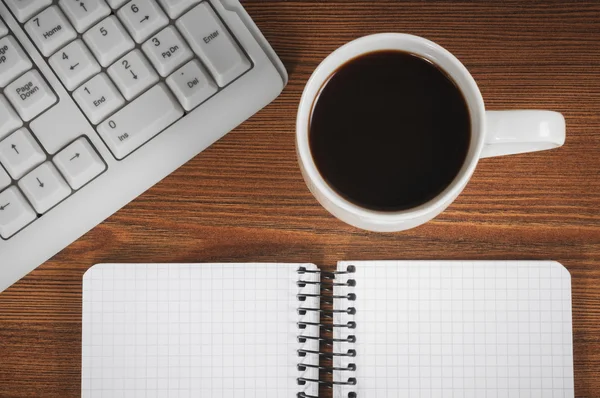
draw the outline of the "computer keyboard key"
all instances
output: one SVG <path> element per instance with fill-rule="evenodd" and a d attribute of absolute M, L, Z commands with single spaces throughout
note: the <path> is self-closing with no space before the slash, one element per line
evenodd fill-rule
<path fill-rule="evenodd" d="M 12 177 L 16 181 L 32 169 L 46 160 L 46 156 L 42 149 L 30 133 L 26 128 L 21 128 L 0 142 L 0 162 Z"/>
<path fill-rule="evenodd" d="M 171 19 L 175 19 L 177 18 L 186 11 L 193 6 L 201 2 L 201 0 L 158 0 Z"/>
<path fill-rule="evenodd" d="M 16 186 L 13 186 L 1 192 L 0 193 L 0 237 L 7 239 L 11 237 L 20 230 L 29 224 L 37 218 L 37 215 Z"/>
<path fill-rule="evenodd" d="M 180 66 L 191 59 L 194 55 L 185 42 L 173 26 L 169 26 L 144 43 L 142 49 L 148 57 L 161 76 L 166 77 Z"/>
<path fill-rule="evenodd" d="M 24 124 L 13 108 L 2 94 L 0 94 L 0 140 L 7 136 L 10 133 L 18 129 Z"/>
<path fill-rule="evenodd" d="M 10 185 L 12 180 L 8 174 L 0 164 L 0 191 L 1 191 Z"/>
<path fill-rule="evenodd" d="M 107 67 L 124 54 L 134 48 L 135 44 L 125 29 L 115 16 L 111 15 L 94 26 L 83 35 L 83 39 L 102 66 Z"/>
<path fill-rule="evenodd" d="M 125 101 L 117 89 L 105 73 L 101 73 L 74 91 L 73 96 L 76 101 L 92 123 L 97 124 L 123 105 Z"/>
<path fill-rule="evenodd" d="M 119 8 L 129 0 L 106 0 L 109 5 L 112 9 L 117 9 Z"/>
<path fill-rule="evenodd" d="M 70 91 L 74 90 L 82 83 L 94 75 L 100 72 L 101 68 L 84 43 L 79 39 L 74 41 L 56 53 L 49 59 L 49 63 L 65 86 Z"/>
<path fill-rule="evenodd" d="M 159 83 L 146 92 L 98 126 L 98 132 L 117 159 L 122 159 L 180 118 L 185 113 L 163 84 Z"/>
<path fill-rule="evenodd" d="M 53 158 L 53 162 L 72 188 L 76 190 L 82 187 L 105 170 L 106 166 L 100 157 L 85 138 L 81 137 L 75 141 L 66 148 L 60 152 Z"/>
<path fill-rule="evenodd" d="M 140 43 L 165 26 L 169 23 L 168 18 L 154 0 L 134 0 L 121 7 L 117 13 L 121 20 L 136 42 Z"/>
<path fill-rule="evenodd" d="M 213 76 L 219 86 L 223 87 L 241 75 L 252 66 L 242 51 L 237 45 L 208 2 L 203 2 L 176 21 L 176 25 L 193 50 L 201 59 Z"/>
<path fill-rule="evenodd" d="M 32 16 L 51 4 L 53 0 L 5 0 L 5 2 L 8 7 L 13 13 L 19 22 L 23 23 L 27 21 Z"/>
<path fill-rule="evenodd" d="M 26 71 L 32 68 L 32 62 L 12 35 L 0 39 L 0 88 L 4 87 L 16 78 Z"/>
<path fill-rule="evenodd" d="M 127 100 L 131 100 L 150 87 L 158 82 L 159 77 L 146 58 L 139 49 L 135 49 L 114 63 L 107 71 L 110 76 L 122 94 Z"/>
<path fill-rule="evenodd" d="M 39 166 L 24 177 L 17 184 L 39 215 L 46 212 L 71 194 L 71 189 L 67 183 L 52 163 L 48 161 Z"/>
<path fill-rule="evenodd" d="M 57 102 L 57 97 L 37 70 L 30 70 L 7 86 L 4 91 L 5 95 L 19 115 L 25 122 L 30 121 Z"/>
<path fill-rule="evenodd" d="M 37 70 L 30 70 L 22 76 L 6 87 L 4 92 L 7 98 L 12 104 L 19 115 L 24 121 L 30 121 L 51 106 L 57 101 L 57 97 L 50 88 Z"/>
<path fill-rule="evenodd" d="M 0 37 L 2 37 L 8 34 L 8 29 L 4 22 L 0 19 Z"/>
<path fill-rule="evenodd" d="M 25 29 L 42 54 L 47 57 L 51 55 L 57 50 L 72 40 L 76 38 L 77 34 L 60 9 L 56 6 L 51 6 L 40 13 L 25 24 Z"/>
<path fill-rule="evenodd" d="M 65 14 L 78 32 L 82 33 L 94 24 L 110 14 L 111 10 L 104 0 L 59 0 L 59 5 Z"/>
<path fill-rule="evenodd" d="M 206 100 L 211 96 L 218 91 L 218 87 L 214 82 L 207 74 L 197 60 L 192 60 L 167 78 L 166 82 L 173 92 L 185 110 L 189 111 L 197 106 Z"/>

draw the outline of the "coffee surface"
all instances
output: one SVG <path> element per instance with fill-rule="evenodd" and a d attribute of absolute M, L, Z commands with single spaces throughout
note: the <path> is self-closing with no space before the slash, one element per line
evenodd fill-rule
<path fill-rule="evenodd" d="M 309 140 L 311 153 L 321 175 L 341 196 L 358 205 L 370 209 L 384 211 L 396 211 L 416 207 L 432 199 L 449 186 L 463 165 L 470 145 L 471 129 L 469 111 L 462 93 L 447 74 L 429 61 L 409 53 L 397 51 L 382 51 L 365 54 L 341 66 L 324 85 L 313 106 L 310 123 Z"/>

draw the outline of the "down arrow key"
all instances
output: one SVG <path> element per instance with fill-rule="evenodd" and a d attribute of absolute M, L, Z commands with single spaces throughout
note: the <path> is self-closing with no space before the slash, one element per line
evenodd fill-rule
<path fill-rule="evenodd" d="M 43 214 L 47 211 L 55 206 L 71 194 L 72 190 L 51 161 L 47 161 L 39 166 L 33 171 L 21 179 L 18 183 L 19 187 L 32 205 L 38 214 Z"/>

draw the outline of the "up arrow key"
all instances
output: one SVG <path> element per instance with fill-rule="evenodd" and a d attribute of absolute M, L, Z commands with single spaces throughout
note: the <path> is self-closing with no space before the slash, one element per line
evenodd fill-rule
<path fill-rule="evenodd" d="M 69 160 L 72 161 L 77 158 L 79 158 L 80 154 L 78 153 L 77 153 Z"/>

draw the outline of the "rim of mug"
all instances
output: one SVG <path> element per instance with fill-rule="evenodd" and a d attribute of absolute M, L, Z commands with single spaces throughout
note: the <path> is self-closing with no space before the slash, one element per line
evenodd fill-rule
<path fill-rule="evenodd" d="M 330 201 L 344 210 L 360 218 L 383 224 L 388 224 L 424 216 L 447 203 L 448 199 L 452 200 L 464 189 L 478 162 L 484 143 L 485 106 L 481 93 L 474 79 L 464 65 L 451 53 L 440 45 L 422 37 L 403 33 L 379 33 L 358 38 L 343 45 L 327 56 L 314 71 L 306 84 L 302 94 L 297 114 L 296 127 L 296 146 L 298 159 L 314 187 Z M 471 138 L 467 155 L 459 172 L 447 188 L 430 200 L 413 208 L 396 211 L 381 211 L 364 208 L 349 201 L 336 192 L 325 180 L 315 165 L 311 152 L 308 138 L 312 109 L 324 84 L 335 70 L 348 61 L 368 53 L 387 50 L 406 51 L 425 58 L 443 70 L 450 76 L 461 91 L 469 108 L 471 123 Z M 454 69 L 450 71 L 441 64 L 439 56 L 451 63 Z M 381 44 L 394 41 L 395 46 Z M 309 95 L 309 91 L 313 91 L 317 87 L 315 95 Z M 405 49 L 410 45 L 418 48 Z M 324 75 L 326 69 L 332 70 Z"/>

